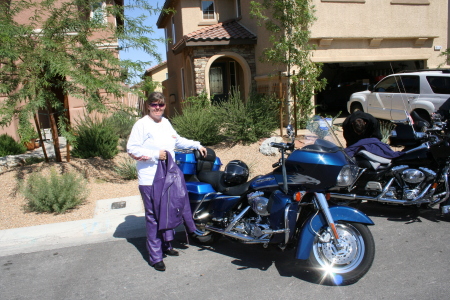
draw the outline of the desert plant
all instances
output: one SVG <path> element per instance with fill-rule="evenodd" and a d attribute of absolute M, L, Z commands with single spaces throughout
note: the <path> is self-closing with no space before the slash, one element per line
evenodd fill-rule
<path fill-rule="evenodd" d="M 138 175 L 136 165 L 136 161 L 130 157 L 125 157 L 122 161 L 118 162 L 114 169 L 119 176 L 126 180 L 133 180 L 138 178 Z"/>
<path fill-rule="evenodd" d="M 267 96 L 253 95 L 245 102 L 241 99 L 239 91 L 235 90 L 230 96 L 229 100 L 218 104 L 218 112 L 217 117 L 221 122 L 226 136 L 235 142 L 241 142 L 245 144 L 256 142 L 260 138 L 269 136 L 278 126 L 277 115 L 278 108 L 274 98 Z"/>
<path fill-rule="evenodd" d="M 396 127 L 395 126 L 392 122 L 384 120 L 379 120 L 380 129 L 382 137 L 382 140 L 380 140 L 384 143 L 387 143 L 391 134 L 392 130 Z"/>
<path fill-rule="evenodd" d="M 26 182 L 20 182 L 20 190 L 28 202 L 27 206 L 31 211 L 55 213 L 62 213 L 83 203 L 88 195 L 86 187 L 87 182 L 83 177 L 73 173 L 58 174 L 54 167 L 50 172 L 50 176 L 43 176 L 39 173 L 32 173 Z"/>
<path fill-rule="evenodd" d="M 45 161 L 45 158 L 41 157 L 31 156 L 32 157 L 25 158 L 24 161 L 24 165 L 30 165 L 39 163 Z"/>
<path fill-rule="evenodd" d="M 105 120 L 108 124 L 120 138 L 124 139 L 128 138 L 131 132 L 132 128 L 135 123 L 139 118 L 138 112 L 134 109 L 121 109 L 114 112 L 110 117 Z"/>
<path fill-rule="evenodd" d="M 0 157 L 6 156 L 9 155 L 16 155 L 25 153 L 27 151 L 26 147 L 22 144 L 21 144 L 16 141 L 10 136 L 6 134 L 2 134 L 1 136 L 0 134 Z"/>
<path fill-rule="evenodd" d="M 38 138 L 38 133 L 30 122 L 29 120 L 31 117 L 30 113 L 26 112 L 20 112 L 19 115 L 18 120 L 19 118 L 18 127 L 18 132 L 20 139 L 22 143 L 26 143 L 30 142 L 34 139 Z"/>
<path fill-rule="evenodd" d="M 223 138 L 220 133 L 221 125 L 221 121 L 217 117 L 217 107 L 209 105 L 209 101 L 205 102 L 205 96 L 201 95 L 198 97 L 190 97 L 184 102 L 183 114 L 178 114 L 170 120 L 179 135 L 191 139 L 199 141 L 204 145 L 214 145 L 221 141 Z"/>
<path fill-rule="evenodd" d="M 118 146 L 119 137 L 111 126 L 109 120 L 102 120 L 87 116 L 77 124 L 74 131 L 75 139 L 72 151 L 72 155 L 76 157 L 82 158 L 101 157 L 105 159 L 110 159 L 119 153 Z"/>

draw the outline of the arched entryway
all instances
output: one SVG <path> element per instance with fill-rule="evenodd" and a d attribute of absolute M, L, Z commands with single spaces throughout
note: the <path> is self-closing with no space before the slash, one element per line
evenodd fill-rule
<path fill-rule="evenodd" d="M 234 89 L 238 89 L 242 99 L 246 99 L 250 92 L 251 80 L 251 73 L 249 65 L 242 56 L 236 53 L 228 52 L 224 52 L 213 56 L 209 59 L 205 67 L 205 85 L 206 91 L 212 101 L 215 102 L 223 101 L 228 99 L 229 95 Z"/>

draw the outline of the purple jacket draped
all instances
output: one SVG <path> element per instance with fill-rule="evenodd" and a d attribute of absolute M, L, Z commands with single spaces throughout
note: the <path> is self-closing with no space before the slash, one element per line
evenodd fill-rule
<path fill-rule="evenodd" d="M 382 142 L 376 138 L 366 138 L 360 140 L 354 144 L 346 148 L 345 147 L 345 152 L 351 157 L 361 150 L 366 150 L 372 153 L 385 158 L 392 159 L 400 156 L 405 153 L 394 151 L 390 148 L 390 146 Z"/>
<path fill-rule="evenodd" d="M 183 173 L 174 161 L 170 153 L 166 151 L 167 155 L 167 160 L 165 161 L 159 160 L 153 184 L 153 193 L 152 197 L 154 205 L 155 213 L 158 223 L 158 230 L 162 230 L 173 229 L 182 224 L 183 220 L 186 228 L 189 233 L 195 232 L 196 228 L 193 220 L 189 202 L 188 193 L 185 182 Z"/>

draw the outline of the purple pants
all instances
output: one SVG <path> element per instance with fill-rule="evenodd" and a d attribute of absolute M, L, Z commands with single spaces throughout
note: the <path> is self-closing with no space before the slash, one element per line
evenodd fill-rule
<path fill-rule="evenodd" d="M 146 244 L 149 255 L 149 260 L 151 265 L 152 265 L 163 260 L 163 251 L 172 249 L 171 242 L 174 238 L 174 229 L 158 231 L 158 224 L 155 215 L 153 205 L 154 207 L 151 197 L 153 187 L 140 185 L 139 188 L 144 204 L 145 211 L 146 227 L 146 232 L 147 240 Z"/>

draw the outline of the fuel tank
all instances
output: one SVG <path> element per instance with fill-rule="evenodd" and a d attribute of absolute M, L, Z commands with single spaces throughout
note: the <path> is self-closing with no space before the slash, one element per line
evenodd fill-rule
<path fill-rule="evenodd" d="M 413 149 L 409 151 L 401 156 L 392 160 L 394 161 L 396 165 L 401 164 L 403 164 L 413 166 L 413 165 L 420 166 L 425 166 L 431 163 L 433 160 L 432 156 L 428 148 L 424 147 L 418 147 L 420 148 Z"/>

